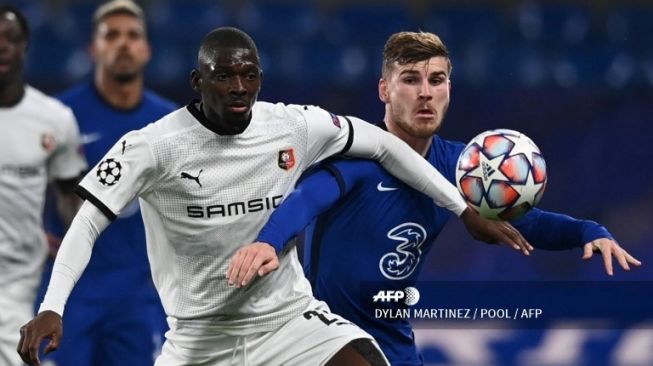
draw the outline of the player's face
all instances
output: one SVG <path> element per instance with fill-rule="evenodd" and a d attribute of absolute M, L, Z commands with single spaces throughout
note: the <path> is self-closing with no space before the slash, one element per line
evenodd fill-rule
<path fill-rule="evenodd" d="M 126 14 L 114 14 L 108 16 L 98 24 L 91 49 L 92 55 L 96 63 L 96 67 L 105 72 L 112 78 L 120 82 L 129 82 L 140 76 L 145 65 L 150 60 L 150 51 L 143 23 L 136 17 Z"/>
<path fill-rule="evenodd" d="M 434 57 L 430 59 L 412 64 L 400 65 L 396 64 L 388 79 L 382 79 L 379 85 L 381 98 L 386 104 L 392 122 L 411 136 L 421 138 L 428 138 L 435 134 L 441 125 L 449 105 L 450 95 L 450 85 L 448 62 L 445 57 Z"/>
<path fill-rule="evenodd" d="M 0 13 L 0 82 L 5 82 L 16 78 L 22 75 L 22 71 L 27 47 L 27 41 L 21 27 L 15 14 L 10 12 Z"/>
<path fill-rule="evenodd" d="M 246 48 L 219 49 L 209 60 L 201 60 L 198 71 L 194 69 L 191 81 L 193 88 L 201 94 L 204 113 L 209 120 L 215 123 L 223 125 L 235 131 L 247 126 L 251 118 L 251 109 L 256 100 L 261 87 L 262 73 L 256 52 Z"/>

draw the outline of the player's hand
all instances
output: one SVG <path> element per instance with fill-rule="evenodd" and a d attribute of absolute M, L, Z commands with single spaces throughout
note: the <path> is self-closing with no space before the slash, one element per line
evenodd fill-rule
<path fill-rule="evenodd" d="M 234 285 L 237 287 L 245 286 L 252 281 L 255 275 L 262 277 L 275 270 L 279 267 L 279 263 L 275 249 L 272 245 L 262 242 L 257 242 L 245 246 L 241 248 L 232 256 L 226 275 L 229 285 Z"/>
<path fill-rule="evenodd" d="M 38 355 L 40 346 L 43 340 L 50 339 L 44 351 L 47 354 L 57 349 L 63 334 L 63 330 L 62 319 L 60 315 L 52 311 L 43 311 L 29 322 L 20 328 L 20 339 L 17 348 L 18 353 L 24 362 L 29 365 L 40 365 L 40 360 Z"/>
<path fill-rule="evenodd" d="M 529 255 L 533 248 L 526 240 L 519 231 L 517 231 L 508 221 L 495 221 L 481 217 L 474 209 L 468 208 L 460 216 L 468 231 L 475 239 L 493 244 L 502 243 L 522 252 L 525 255 Z"/>
<path fill-rule="evenodd" d="M 613 275 L 613 256 L 625 271 L 629 271 L 630 269 L 629 263 L 636 266 L 641 266 L 641 262 L 632 256 L 625 250 L 618 245 L 615 241 L 607 238 L 600 238 L 585 244 L 583 249 L 584 253 L 582 259 L 585 260 L 589 260 L 595 251 L 601 252 L 604 262 L 604 264 L 607 274 L 611 276 Z"/>

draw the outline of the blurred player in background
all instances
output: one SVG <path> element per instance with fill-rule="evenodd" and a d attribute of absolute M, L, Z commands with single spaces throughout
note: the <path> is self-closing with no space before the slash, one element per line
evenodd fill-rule
<path fill-rule="evenodd" d="M 423 264 L 436 238 L 451 215 L 448 211 L 434 205 L 431 200 L 393 177 L 374 161 L 354 159 L 332 159 L 321 164 L 300 181 L 297 187 L 273 214 L 256 241 L 271 244 L 279 254 L 285 250 L 285 244 L 316 217 L 306 231 L 304 269 L 317 298 L 326 302 L 334 312 L 352 321 L 374 336 L 392 365 L 421 365 L 423 361 L 416 348 L 410 323 L 405 319 L 378 318 L 360 299 L 372 299 L 375 293 L 364 293 L 360 282 L 385 283 L 384 289 L 402 289 L 415 285 Z M 456 163 L 466 144 L 445 140 L 436 134 L 442 123 L 449 105 L 452 66 L 447 49 L 438 36 L 424 32 L 417 33 L 404 32 L 391 35 L 384 48 L 382 77 L 379 83 L 379 97 L 385 104 L 384 122 L 380 125 L 406 142 L 454 183 Z M 583 248 L 583 259 L 590 259 L 595 249 L 602 253 L 607 274 L 613 275 L 612 262 L 614 256 L 624 270 L 641 264 L 617 244 L 606 228 L 592 221 L 578 220 L 564 215 L 533 209 L 524 217 L 512 223 L 534 247 L 549 250 Z M 252 266 L 249 273 L 256 273 L 258 267 Z M 240 267 L 242 260 L 234 264 Z"/>
<path fill-rule="evenodd" d="M 24 80 L 24 66 L 29 38 L 29 28 L 26 19 L 17 9 L 7 6 L 0 6 L 0 129 L 0 222 L 0 364 L 10 366 L 21 365 L 20 359 L 15 353 L 16 332 L 24 322 L 32 317 L 34 303 L 43 265 L 48 251 L 41 220 L 46 186 L 49 179 L 54 180 L 58 197 L 58 208 L 64 222 L 69 224 L 81 202 L 72 192 L 77 179 L 86 167 L 85 161 L 80 153 L 78 128 L 73 113 L 66 106 L 26 84 Z"/>
<path fill-rule="evenodd" d="M 138 202 L 134 199 L 109 228 L 96 241 L 93 257 L 67 303 L 68 312 L 64 320 L 66 331 L 59 350 L 50 357 L 58 365 L 94 365 L 151 365 L 163 342 L 163 334 L 167 328 L 164 313 L 152 282 L 147 256 L 143 223 Z M 73 110 L 80 127 L 85 154 L 90 164 L 95 165 L 119 138 L 129 131 L 139 129 L 173 111 L 177 106 L 144 88 L 144 67 L 150 59 L 150 49 L 147 39 L 145 19 L 141 8 L 130 0 L 113 0 L 98 7 L 93 18 L 93 35 L 90 50 L 95 66 L 93 81 L 82 84 L 61 94 L 60 99 Z"/>
<path fill-rule="evenodd" d="M 61 318 L 67 298 L 90 258 L 93 245 L 97 237 L 127 206 L 134 197 L 139 197 L 147 234 L 147 244 L 154 281 L 163 302 L 171 328 L 156 365 L 325 365 L 385 365 L 386 361 L 371 337 L 315 300 L 293 249 L 277 258 L 271 246 L 248 246 L 254 253 L 258 248 L 275 256 L 264 264 L 264 270 L 273 271 L 269 276 L 236 286 L 229 286 L 225 278 L 230 257 L 243 245 L 252 242 L 272 211 L 292 188 L 302 172 L 312 164 L 336 153 L 379 159 L 391 171 L 430 195 L 439 203 L 461 216 L 476 234 L 523 248 L 529 244 L 508 224 L 484 220 L 468 209 L 455 188 L 422 158 L 397 138 L 361 120 L 336 116 L 320 108 L 256 102 L 261 85 L 262 71 L 256 45 L 248 35 L 236 28 L 218 28 L 205 37 L 198 53 L 198 68 L 191 73 L 191 85 L 201 98 L 138 131 L 131 132 L 120 139 L 80 184 L 80 192 L 86 199 L 65 237 L 55 263 L 48 290 L 37 317 L 22 328 L 18 350 L 25 363 L 39 364 L 38 348 L 42 340 L 50 339 L 45 351 L 50 352 L 58 346 L 62 331 Z"/>

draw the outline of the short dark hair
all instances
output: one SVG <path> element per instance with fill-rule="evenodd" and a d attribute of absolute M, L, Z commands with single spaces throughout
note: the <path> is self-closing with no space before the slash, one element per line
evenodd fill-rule
<path fill-rule="evenodd" d="M 447 59 L 449 74 L 452 70 L 452 66 L 447 48 L 440 38 L 436 35 L 432 33 L 419 31 L 421 32 L 401 32 L 393 34 L 388 40 L 385 45 L 383 53 L 383 64 L 382 75 L 384 78 L 389 76 L 393 69 L 395 62 L 401 65 L 409 64 L 427 60 L 433 57 L 441 56 Z"/>
<path fill-rule="evenodd" d="M 226 48 L 245 48 L 253 51 L 258 61 L 260 62 L 257 48 L 255 42 L 248 34 L 241 30 L 233 27 L 221 27 L 213 30 L 206 35 L 203 40 L 198 53 L 198 62 L 206 61 L 212 57 L 219 49 Z"/>
<path fill-rule="evenodd" d="M 134 2 L 130 0 L 112 0 L 103 4 L 97 8 L 93 16 L 93 35 L 97 32 L 98 27 L 100 23 L 110 16 L 118 14 L 123 14 L 132 16 L 138 19 L 143 25 L 143 29 L 147 32 L 144 14 L 142 8 Z"/>
<path fill-rule="evenodd" d="M 17 8 L 10 5 L 0 5 L 0 14 L 11 13 L 15 15 L 18 23 L 23 33 L 25 40 L 28 41 L 30 37 L 30 31 L 29 26 L 27 20 L 21 11 Z"/>

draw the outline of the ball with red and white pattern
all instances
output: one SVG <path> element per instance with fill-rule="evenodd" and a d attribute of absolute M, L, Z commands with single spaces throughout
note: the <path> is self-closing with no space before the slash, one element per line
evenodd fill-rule
<path fill-rule="evenodd" d="M 545 161 L 540 150 L 530 138 L 519 132 L 507 129 L 498 129 L 484 132 L 476 136 L 466 145 L 457 162 L 456 169 L 456 183 L 459 190 L 466 201 L 484 217 L 497 220 L 510 220 L 523 216 L 540 201 L 546 186 L 547 176 Z"/>

